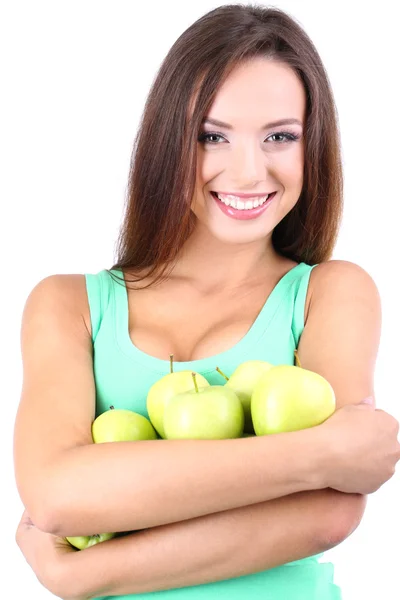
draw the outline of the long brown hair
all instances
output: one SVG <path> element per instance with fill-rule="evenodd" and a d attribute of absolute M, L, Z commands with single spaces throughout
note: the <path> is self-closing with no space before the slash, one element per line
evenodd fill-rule
<path fill-rule="evenodd" d="M 125 212 L 117 244 L 117 261 L 112 268 L 157 275 L 151 285 L 160 280 L 192 232 L 196 219 L 190 208 L 196 180 L 197 140 L 203 119 L 219 88 L 235 67 L 244 62 L 260 56 L 288 64 L 302 81 L 306 94 L 306 119 L 304 135 L 304 182 L 298 203 L 273 230 L 272 241 L 276 252 L 297 262 L 316 264 L 330 259 L 337 238 L 343 210 L 343 179 L 336 107 L 327 74 L 315 46 L 299 24 L 283 10 L 255 5 L 234 4 L 221 6 L 207 13 L 190 26 L 174 43 L 157 73 L 147 99 L 132 153 Z M 142 281 L 144 274 L 132 281 Z"/>

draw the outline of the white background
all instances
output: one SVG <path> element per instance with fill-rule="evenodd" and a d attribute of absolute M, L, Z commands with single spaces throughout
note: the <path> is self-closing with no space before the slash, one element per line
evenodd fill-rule
<path fill-rule="evenodd" d="M 1 117 L 0 161 L 1 179 L 0 249 L 2 261 L 0 304 L 2 325 L 1 356 L 2 429 L 1 434 L 1 480 L 2 548 L 8 555 L 3 561 L 2 587 L 9 589 L 8 600 L 53 598 L 37 581 L 15 543 L 14 534 L 23 509 L 15 488 L 12 458 L 13 425 L 21 387 L 21 367 L 19 337 L 21 313 L 28 293 L 38 281 L 49 274 L 95 272 L 112 266 L 118 229 L 122 216 L 132 142 L 148 90 L 159 65 L 175 40 L 192 22 L 220 3 L 200 0 L 191 5 L 174 0 L 141 3 L 133 1 L 10 1 L 0 3 Z M 341 0 L 322 2 L 290 1 L 275 2 L 299 21 L 314 42 L 327 69 L 332 84 L 339 113 L 345 167 L 345 212 L 341 235 L 333 257 L 358 263 L 372 275 L 380 289 L 383 307 L 383 329 L 376 373 L 377 404 L 400 419 L 398 380 L 400 350 L 397 343 L 399 335 L 398 299 L 393 291 L 399 275 L 398 248 L 399 193 L 398 189 L 400 122 L 398 26 L 395 16 L 396 1 L 364 2 Z M 325 556 L 336 564 L 336 582 L 343 588 L 343 600 L 371 598 L 394 599 L 400 597 L 398 580 L 400 527 L 399 510 L 400 491 L 398 474 L 370 498 L 362 524 L 350 538 Z"/>

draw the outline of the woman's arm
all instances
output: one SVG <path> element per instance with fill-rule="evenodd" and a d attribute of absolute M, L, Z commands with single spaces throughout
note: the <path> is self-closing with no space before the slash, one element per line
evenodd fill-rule
<path fill-rule="evenodd" d="M 313 270 L 310 277 L 310 299 L 308 312 L 305 316 L 305 326 L 299 342 L 298 354 L 302 368 L 318 373 L 327 379 L 334 388 L 337 410 L 349 404 L 359 404 L 363 399 L 370 398 L 375 408 L 374 372 L 379 349 L 382 319 L 380 295 L 375 283 L 369 274 L 359 266 L 347 261 L 333 260 L 317 265 Z M 360 522 L 366 507 L 366 497 L 360 494 L 341 494 L 340 501 L 345 530 L 349 522 L 353 530 Z"/>
<path fill-rule="evenodd" d="M 94 598 L 100 596 L 135 594 L 197 585 L 242 576 L 271 568 L 323 552 L 337 545 L 353 531 L 356 524 L 344 516 L 347 504 L 343 503 L 344 494 L 328 489 L 318 491 L 302 492 L 283 498 L 196 518 L 188 521 L 165 525 L 100 544 L 82 551 L 67 554 L 58 580 L 50 586 L 64 598 Z M 348 496 L 349 504 L 354 500 L 358 505 L 358 494 Z"/>
<path fill-rule="evenodd" d="M 34 523 L 42 530 L 62 536 L 87 535 L 105 531 L 130 531 L 183 520 L 256 503 L 301 491 L 326 487 L 324 476 L 319 467 L 324 453 L 324 446 L 312 430 L 262 437 L 222 440 L 161 440 L 92 444 L 91 427 L 95 412 L 95 392 L 91 338 L 82 316 L 87 300 L 84 277 L 79 275 L 57 275 L 45 279 L 31 292 L 25 307 L 22 326 L 23 388 L 15 426 L 14 451 L 17 484 L 22 501 Z"/>

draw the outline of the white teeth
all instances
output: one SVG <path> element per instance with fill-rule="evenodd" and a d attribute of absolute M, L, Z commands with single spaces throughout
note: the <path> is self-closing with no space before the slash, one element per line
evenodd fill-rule
<path fill-rule="evenodd" d="M 240 210 L 250 210 L 257 207 L 262 205 L 268 199 L 271 194 L 269 194 L 263 197 L 256 197 L 250 198 L 244 201 L 236 196 L 230 195 L 225 195 L 216 193 L 218 199 L 226 205 L 234 208 Z"/>

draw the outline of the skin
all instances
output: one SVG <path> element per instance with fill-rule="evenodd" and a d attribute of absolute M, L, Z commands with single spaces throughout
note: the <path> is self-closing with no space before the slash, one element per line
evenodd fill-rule
<path fill-rule="evenodd" d="M 156 357 L 165 341 L 164 357 L 179 342 L 178 360 L 191 360 L 223 351 L 245 334 L 253 321 L 257 302 L 264 303 L 268 292 L 295 263 L 276 254 L 271 243 L 272 230 L 297 202 L 301 191 L 304 161 L 303 142 L 276 142 L 270 135 L 285 131 L 301 134 L 304 127 L 305 96 L 300 81 L 287 66 L 261 59 L 237 69 L 221 88 L 207 116 L 232 124 L 232 131 L 208 126 L 206 131 L 218 131 L 224 135 L 216 145 L 199 143 L 197 181 L 192 208 L 198 220 L 196 230 L 180 252 L 169 281 L 156 289 L 135 293 L 129 312 L 135 324 L 135 343 L 144 351 Z M 50 528 L 43 532 L 31 523 L 28 515 L 24 515 L 17 533 L 18 544 L 41 582 L 59 596 L 72 599 L 152 591 L 216 581 L 270 568 L 332 548 L 349 536 L 359 524 L 365 508 L 365 495 L 337 491 L 325 486 L 321 489 L 289 495 L 260 503 L 165 524 L 100 544 L 86 551 L 76 552 L 54 535 L 55 530 Z M 373 367 L 377 354 L 380 331 L 380 301 L 374 282 L 362 268 L 344 261 L 327 261 L 312 270 L 305 308 L 305 328 L 298 348 L 302 367 L 324 375 L 334 388 L 338 409 L 372 396 L 374 402 Z M 210 190 L 253 192 L 279 191 L 267 212 L 254 221 L 236 221 L 224 215 L 208 194 Z M 325 428 L 324 445 L 334 445 L 345 461 L 364 440 L 367 428 L 359 435 L 359 428 L 351 424 L 351 434 L 338 439 L 336 431 L 329 437 Z M 85 298 L 84 280 L 78 281 L 79 276 L 69 276 L 76 292 L 74 307 L 80 307 L 90 341 L 90 316 Z M 218 347 L 216 338 L 207 348 L 204 338 L 213 339 L 209 328 L 214 314 L 221 314 L 221 304 L 226 314 L 223 347 Z M 266 122 L 289 117 L 299 119 L 303 125 L 261 130 Z M 174 321 L 179 318 L 198 330 L 173 337 Z M 153 327 L 161 309 L 167 312 L 169 329 L 161 332 Z M 251 305 L 251 309 L 233 336 L 226 334 L 231 323 Z M 106 530 L 113 531 L 110 512 Z M 200 323 L 190 320 L 190 309 Z M 204 312 L 204 323 L 198 316 L 200 310 Z M 93 525 L 98 530 L 98 523 L 92 514 Z M 331 469 L 329 460 L 324 469 Z"/>

